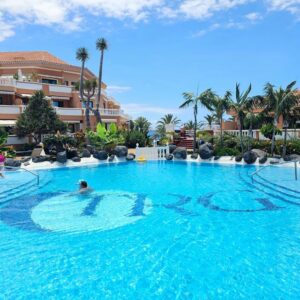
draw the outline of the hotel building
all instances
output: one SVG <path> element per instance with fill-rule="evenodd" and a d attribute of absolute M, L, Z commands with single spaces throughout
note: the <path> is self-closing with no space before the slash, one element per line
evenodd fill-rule
<path fill-rule="evenodd" d="M 83 103 L 80 102 L 79 92 L 74 89 L 75 83 L 79 81 L 81 68 L 67 63 L 45 51 L 30 51 L 28 52 L 0 52 L 0 126 L 12 128 L 16 123 L 18 117 L 26 107 L 26 105 L 35 91 L 42 90 L 62 121 L 68 123 L 69 131 L 73 132 L 85 128 L 85 109 Z M 100 107 L 100 112 L 103 123 L 116 123 L 119 127 L 130 119 L 122 110 L 119 103 L 114 99 L 106 94 L 106 84 L 102 83 Z M 84 80 L 90 80 L 96 78 L 94 74 L 86 68 L 84 74 Z M 91 126 L 95 127 L 96 121 L 92 112 L 91 115 Z M 93 104 L 95 106 L 97 91 L 92 99 Z"/>

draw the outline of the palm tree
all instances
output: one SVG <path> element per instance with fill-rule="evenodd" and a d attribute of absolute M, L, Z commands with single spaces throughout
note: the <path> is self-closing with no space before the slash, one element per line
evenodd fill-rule
<path fill-rule="evenodd" d="M 195 125 L 194 121 L 191 120 L 183 124 L 184 129 L 187 130 L 193 130 L 195 126 Z M 198 124 L 196 126 L 197 130 L 200 130 L 204 125 L 204 123 L 202 122 L 198 122 Z"/>
<path fill-rule="evenodd" d="M 214 96 L 214 93 L 210 90 L 212 89 L 208 89 L 201 93 L 201 94 L 197 96 L 192 93 L 183 93 L 184 100 L 186 100 L 178 107 L 181 108 L 186 108 L 191 106 L 193 107 L 194 121 L 194 135 L 193 140 L 194 138 L 193 145 L 193 151 L 195 154 L 196 148 L 196 143 L 197 121 L 198 108 L 200 104 L 201 105 L 205 107 L 209 107 L 210 103 Z"/>
<path fill-rule="evenodd" d="M 96 46 L 97 50 L 99 50 L 101 54 L 100 57 L 99 73 L 98 80 L 98 90 L 97 97 L 96 108 L 94 111 L 94 113 L 96 117 L 98 123 L 102 123 L 101 117 L 99 109 L 100 105 L 101 92 L 102 78 L 103 63 L 104 55 L 104 51 L 108 49 L 108 45 L 106 40 L 103 38 L 99 38 L 96 42 Z"/>
<path fill-rule="evenodd" d="M 151 124 L 147 119 L 143 117 L 138 117 L 134 122 L 134 129 L 142 133 L 147 137 L 148 133 L 150 129 Z"/>
<path fill-rule="evenodd" d="M 254 112 L 254 110 L 260 107 L 264 104 L 264 97 L 260 96 L 255 96 L 249 98 L 245 106 L 246 111 L 245 112 L 245 121 L 249 121 L 248 136 L 248 151 L 252 150 L 251 149 L 253 136 L 253 124 L 258 122 L 261 121 L 261 115 Z"/>
<path fill-rule="evenodd" d="M 243 128 L 243 122 L 245 115 L 246 108 L 249 100 L 249 95 L 251 91 L 252 88 L 251 83 L 248 88 L 244 93 L 240 91 L 240 85 L 236 84 L 235 102 L 231 101 L 229 107 L 229 108 L 235 112 L 237 116 L 238 125 L 240 138 L 240 144 L 242 153 L 244 153 L 244 149 L 242 132 Z"/>
<path fill-rule="evenodd" d="M 81 102 L 85 103 L 85 109 L 86 127 L 88 129 L 90 129 L 91 125 L 90 127 L 90 98 L 86 100 L 84 97 L 84 91 L 85 87 L 84 78 L 84 74 L 85 62 L 89 59 L 89 55 L 87 49 L 83 47 L 79 48 L 78 48 L 76 52 L 76 59 L 80 61 L 81 61 L 81 67 L 80 80 L 79 87 L 77 84 L 77 90 L 79 90 L 80 98 Z"/>
<path fill-rule="evenodd" d="M 204 118 L 207 122 L 209 126 L 209 130 L 210 129 L 212 128 L 212 124 L 215 120 L 215 119 L 214 115 L 206 115 Z"/>
<path fill-rule="evenodd" d="M 299 101 L 299 97 L 296 93 L 294 86 L 296 85 L 296 81 L 292 81 L 284 90 L 281 86 L 278 90 L 275 90 L 273 85 L 269 83 L 266 84 L 265 89 L 265 96 L 267 104 L 265 110 L 266 111 L 270 111 L 274 113 L 273 122 L 272 142 L 271 149 L 271 154 L 274 155 L 275 145 L 275 135 L 279 117 L 282 115 L 283 119 L 283 123 L 286 125 L 284 129 L 284 138 L 283 155 L 287 154 L 286 153 L 287 125 L 289 115 L 292 109 L 297 103 Z"/>
<path fill-rule="evenodd" d="M 80 86 L 82 89 L 83 101 L 81 102 L 85 103 L 85 114 L 86 124 L 86 128 L 89 129 L 91 128 L 90 123 L 90 117 L 91 103 L 92 103 L 91 99 L 94 97 L 96 88 L 97 87 L 97 83 L 96 79 L 91 79 L 93 80 L 89 80 L 83 81 L 83 85 L 79 85 L 81 84 L 76 82 L 75 87 L 76 90 L 80 90 Z"/>
<path fill-rule="evenodd" d="M 79 89 L 81 101 L 83 101 L 83 84 L 84 78 L 83 80 L 84 74 L 85 62 L 89 59 L 89 55 L 87 49 L 83 47 L 79 48 L 78 48 L 76 52 L 76 59 L 80 61 L 81 61 L 81 67 L 80 80 L 80 84 Z"/>
<path fill-rule="evenodd" d="M 165 125 L 172 124 L 177 125 L 181 122 L 177 117 L 172 114 L 166 114 L 165 116 L 160 119 L 157 123 L 158 124 L 165 126 Z"/>
<path fill-rule="evenodd" d="M 223 97 L 215 96 L 211 103 L 211 109 L 214 113 L 213 118 L 216 119 L 220 126 L 220 142 L 222 148 L 223 146 L 223 128 L 222 126 L 223 122 L 223 118 L 224 114 L 230 107 L 231 96 L 231 92 L 230 91 L 226 91 L 225 95 Z"/>

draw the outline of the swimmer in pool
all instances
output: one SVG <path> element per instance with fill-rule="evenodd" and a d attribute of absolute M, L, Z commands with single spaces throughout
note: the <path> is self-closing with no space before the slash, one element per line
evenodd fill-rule
<path fill-rule="evenodd" d="M 89 187 L 88 186 L 87 182 L 85 180 L 81 180 L 79 183 L 79 193 L 82 194 L 88 193 L 92 191 L 93 191 L 93 189 Z"/>

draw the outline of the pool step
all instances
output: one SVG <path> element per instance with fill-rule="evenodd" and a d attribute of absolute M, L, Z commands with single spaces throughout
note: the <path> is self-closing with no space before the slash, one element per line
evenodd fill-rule
<path fill-rule="evenodd" d="M 40 178 L 40 183 L 38 186 L 36 179 L 30 180 L 32 181 L 27 182 L 7 191 L 3 192 L 0 193 L 0 204 L 4 203 L 21 196 L 35 192 L 50 182 L 51 180 L 52 179 L 45 175 L 41 177 Z"/>
<path fill-rule="evenodd" d="M 262 180 L 258 180 L 254 179 L 252 183 L 252 181 L 250 176 L 243 176 L 240 172 L 240 178 L 243 182 L 261 192 L 267 195 L 282 201 L 285 202 L 296 205 L 300 205 L 300 201 L 299 197 L 289 193 L 284 192 L 280 189 L 275 186 L 268 184 Z"/>

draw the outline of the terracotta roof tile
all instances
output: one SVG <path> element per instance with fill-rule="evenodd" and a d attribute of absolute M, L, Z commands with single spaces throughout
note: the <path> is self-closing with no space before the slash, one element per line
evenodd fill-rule
<path fill-rule="evenodd" d="M 0 61 L 5 62 L 10 62 L 31 61 L 42 61 L 55 63 L 62 64 L 67 64 L 67 63 L 54 56 L 48 52 L 46 51 L 27 51 L 23 52 L 0 52 Z"/>

